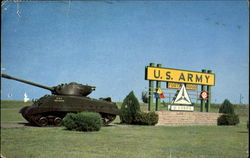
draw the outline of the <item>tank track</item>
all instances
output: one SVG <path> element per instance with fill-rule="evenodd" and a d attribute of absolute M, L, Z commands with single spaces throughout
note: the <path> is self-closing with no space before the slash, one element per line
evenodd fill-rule
<path fill-rule="evenodd" d="M 50 115 L 46 115 L 36 114 L 38 115 L 34 115 L 26 116 L 25 118 L 27 121 L 33 125 L 41 127 L 52 125 L 50 126 L 61 126 L 62 124 L 62 117 L 58 116 Z"/>
<path fill-rule="evenodd" d="M 64 116 L 54 115 L 44 115 L 39 114 L 35 115 L 29 115 L 31 116 L 23 115 L 23 116 L 27 121 L 33 125 L 41 127 L 50 126 L 61 126 L 62 124 L 62 119 L 63 119 L 66 114 L 64 114 Z M 111 122 L 115 120 L 116 116 L 117 115 L 105 114 L 101 114 L 102 119 L 104 127 L 105 126 L 106 126 L 111 123 Z"/>

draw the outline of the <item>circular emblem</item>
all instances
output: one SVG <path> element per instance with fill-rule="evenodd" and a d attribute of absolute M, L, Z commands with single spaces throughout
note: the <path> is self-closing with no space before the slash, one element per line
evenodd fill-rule
<path fill-rule="evenodd" d="M 200 95 L 200 98 L 204 100 L 208 98 L 208 93 L 206 91 L 202 91 Z"/>

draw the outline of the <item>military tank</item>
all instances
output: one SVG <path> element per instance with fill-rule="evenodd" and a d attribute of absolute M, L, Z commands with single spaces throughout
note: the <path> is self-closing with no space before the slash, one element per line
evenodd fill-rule
<path fill-rule="evenodd" d="M 40 126 L 47 126 L 49 125 L 58 126 L 62 125 L 62 120 L 67 113 L 76 113 L 85 111 L 90 112 L 96 112 L 100 114 L 103 120 L 103 124 L 107 125 L 113 121 L 120 112 L 116 104 L 112 102 L 110 97 L 106 98 L 95 99 L 87 97 L 91 92 L 95 90 L 96 87 L 87 85 L 85 85 L 74 82 L 63 84 L 58 85 L 53 87 L 49 87 L 28 81 L 16 78 L 5 74 L 1 74 L 1 77 L 14 80 L 35 86 L 51 91 L 52 95 L 46 95 L 37 100 L 33 100 L 33 105 L 24 107 L 19 111 L 26 120 L 33 125 Z"/>

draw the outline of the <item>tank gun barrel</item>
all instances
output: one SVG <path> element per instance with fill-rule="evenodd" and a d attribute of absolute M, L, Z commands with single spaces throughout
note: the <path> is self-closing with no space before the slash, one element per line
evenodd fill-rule
<path fill-rule="evenodd" d="M 21 79 L 16 78 L 5 74 L 1 74 L 1 77 L 14 80 L 28 84 L 39 87 L 45 89 L 50 90 L 52 93 L 54 90 L 54 88 L 50 87 L 49 87 L 35 83 Z"/>

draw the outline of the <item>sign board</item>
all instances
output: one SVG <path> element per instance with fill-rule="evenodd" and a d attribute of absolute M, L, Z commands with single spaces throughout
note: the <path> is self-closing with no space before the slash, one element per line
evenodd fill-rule
<path fill-rule="evenodd" d="M 204 100 L 208 99 L 208 93 L 206 91 L 202 91 L 200 95 L 200 98 Z"/>
<path fill-rule="evenodd" d="M 161 88 L 158 88 L 156 89 L 155 98 L 165 98 L 165 97 Z"/>
<path fill-rule="evenodd" d="M 194 111 L 194 106 L 190 106 L 176 105 L 170 105 L 169 108 L 169 110 L 174 111 Z"/>
<path fill-rule="evenodd" d="M 150 66 L 146 67 L 146 72 L 145 79 L 148 80 L 152 80 L 169 82 L 186 83 L 196 84 L 203 85 L 215 85 L 215 74 L 211 73 L 205 73 L 192 71 L 182 70 L 167 68 L 149 67 Z"/>
<path fill-rule="evenodd" d="M 176 97 L 173 102 L 173 104 L 178 104 L 187 105 L 191 105 L 191 101 L 185 88 L 184 84 L 183 84 L 180 90 L 181 91 L 177 91 L 178 93 Z"/>
<path fill-rule="evenodd" d="M 179 83 L 171 82 L 167 82 L 167 87 L 166 88 L 176 89 L 180 89 L 181 88 L 181 84 Z M 187 90 L 197 90 L 198 86 L 197 84 L 185 84 L 186 91 Z"/>

